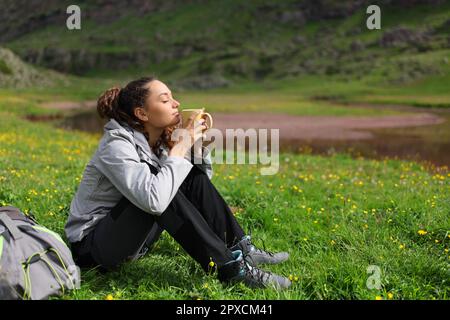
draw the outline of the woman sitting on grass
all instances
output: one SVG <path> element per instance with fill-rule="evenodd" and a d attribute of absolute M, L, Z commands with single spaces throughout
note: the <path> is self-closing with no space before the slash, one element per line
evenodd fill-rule
<path fill-rule="evenodd" d="M 183 126 L 189 133 L 188 138 L 172 141 L 171 134 L 180 121 L 179 102 L 174 99 L 168 87 L 162 82 L 153 77 L 145 77 L 129 83 L 126 87 L 108 89 L 98 100 L 97 109 L 100 115 L 109 119 L 104 128 L 104 134 L 95 153 L 85 169 L 82 180 L 72 201 L 68 220 L 65 229 L 76 263 L 82 268 L 99 266 L 102 271 L 110 270 L 126 260 L 134 260 L 144 255 L 165 229 L 206 272 L 217 271 L 219 280 L 225 283 L 241 281 L 251 287 L 264 287 L 273 286 L 279 289 L 289 287 L 291 283 L 287 278 L 264 271 L 255 266 L 261 263 L 279 263 L 289 258 L 286 252 L 276 253 L 266 252 L 252 245 L 250 237 L 244 233 L 225 201 L 211 182 L 212 172 L 211 157 L 205 141 L 202 146 L 202 164 L 194 164 L 191 150 L 195 142 L 207 128 L 204 119 L 194 125 L 193 116 Z"/>

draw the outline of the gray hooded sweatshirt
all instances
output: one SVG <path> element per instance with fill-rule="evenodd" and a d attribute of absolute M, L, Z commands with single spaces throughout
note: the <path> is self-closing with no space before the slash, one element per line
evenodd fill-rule
<path fill-rule="evenodd" d="M 124 196 L 137 207 L 150 214 L 161 215 L 168 206 L 191 169 L 193 165 L 199 166 L 211 179 L 213 173 L 209 148 L 203 147 L 203 158 L 192 161 L 188 154 L 184 157 L 176 156 L 169 156 L 167 147 L 161 147 L 162 152 L 159 158 L 151 149 L 144 135 L 140 132 L 111 118 L 104 126 L 104 134 L 95 153 L 85 168 L 81 182 L 71 203 L 69 217 L 64 229 L 69 242 L 77 242 L 87 235 L 101 219 L 105 217 L 120 200 Z M 148 165 L 152 165 L 157 168 L 158 174 L 153 174 Z M 198 160 L 202 160 L 200 165 Z"/>

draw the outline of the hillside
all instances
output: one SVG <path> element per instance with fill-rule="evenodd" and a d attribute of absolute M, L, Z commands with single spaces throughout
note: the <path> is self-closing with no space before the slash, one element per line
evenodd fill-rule
<path fill-rule="evenodd" d="M 64 1 L 48 0 L 44 6 L 25 6 L 23 1 L 7 0 L 0 18 L 0 42 L 31 63 L 65 72 L 88 76 L 111 75 L 117 76 L 141 73 L 143 69 L 174 79 L 191 83 L 196 87 L 220 87 L 239 80 L 283 79 L 314 76 L 333 78 L 342 81 L 359 80 L 369 83 L 402 84 L 431 76 L 447 76 L 450 72 L 450 4 L 445 1 L 378 1 L 382 8 L 382 30 L 369 31 L 365 26 L 367 1 L 228 1 L 148 1 L 144 6 L 133 0 L 125 1 L 78 1 L 82 11 L 82 31 L 68 31 L 65 26 L 66 17 Z"/>

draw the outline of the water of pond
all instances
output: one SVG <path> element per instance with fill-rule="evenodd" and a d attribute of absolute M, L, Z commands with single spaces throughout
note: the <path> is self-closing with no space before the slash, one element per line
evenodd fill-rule
<path fill-rule="evenodd" d="M 331 154 L 335 152 L 340 152 L 349 153 L 355 156 L 360 156 L 371 158 L 382 159 L 386 157 L 428 162 L 437 166 L 450 166 L 450 112 L 438 112 L 439 116 L 446 120 L 441 124 L 412 127 L 381 129 L 368 129 L 373 135 L 372 139 L 354 140 L 322 140 L 284 139 L 280 136 L 280 151 L 284 151 L 319 154 Z M 102 133 L 105 120 L 100 119 L 92 109 L 87 111 L 79 112 L 58 121 L 58 126 L 68 129 L 80 130 L 95 133 Z"/>

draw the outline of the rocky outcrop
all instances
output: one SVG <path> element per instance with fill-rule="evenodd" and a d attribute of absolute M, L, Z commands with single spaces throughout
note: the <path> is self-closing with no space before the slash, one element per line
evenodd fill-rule
<path fill-rule="evenodd" d="M 194 76 L 188 77 L 178 80 L 173 81 L 169 81 L 169 84 L 178 90 L 184 90 L 197 89 L 204 90 L 229 86 L 231 83 L 231 81 L 218 74 L 212 74 L 210 75 Z"/>
<path fill-rule="evenodd" d="M 415 46 L 419 44 L 425 44 L 430 40 L 430 36 L 425 32 L 419 30 L 415 30 L 409 29 L 405 27 L 397 27 L 385 32 L 380 39 L 379 44 L 383 47 L 393 47 L 405 45 L 410 45 Z"/>
<path fill-rule="evenodd" d="M 30 63 L 63 72 L 78 74 L 84 74 L 93 68 L 100 69 L 107 69 L 113 67 L 117 69 L 125 69 L 133 67 L 147 66 L 151 52 L 145 51 L 105 52 L 92 51 L 82 48 L 77 50 L 62 48 L 55 48 L 49 47 L 40 49 L 31 49 L 22 54 L 24 59 Z"/>
<path fill-rule="evenodd" d="M 24 88 L 34 86 L 48 86 L 53 84 L 56 82 L 60 83 L 65 81 L 65 77 L 52 71 L 44 70 L 40 70 L 24 62 L 9 50 L 0 47 L 0 87 L 17 88 Z"/>

